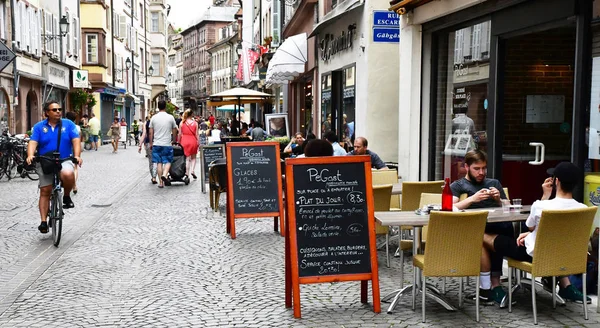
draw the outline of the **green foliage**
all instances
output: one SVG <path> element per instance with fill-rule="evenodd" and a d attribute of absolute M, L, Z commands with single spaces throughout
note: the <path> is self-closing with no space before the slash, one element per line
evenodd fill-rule
<path fill-rule="evenodd" d="M 283 149 L 287 146 L 290 141 L 290 138 L 286 136 L 282 136 L 284 137 L 273 137 L 267 138 L 266 142 L 267 141 L 274 141 L 279 142 L 280 146 L 280 150 L 283 151 Z"/>
<path fill-rule="evenodd" d="M 82 109 L 92 107 L 96 105 L 97 103 L 96 99 L 94 98 L 92 94 L 88 93 L 82 89 L 78 89 L 70 93 L 70 97 L 73 108 L 76 113 L 80 113 Z"/>
<path fill-rule="evenodd" d="M 175 116 L 176 106 L 171 103 L 172 102 L 167 102 L 166 107 L 166 112 L 171 115 Z"/>

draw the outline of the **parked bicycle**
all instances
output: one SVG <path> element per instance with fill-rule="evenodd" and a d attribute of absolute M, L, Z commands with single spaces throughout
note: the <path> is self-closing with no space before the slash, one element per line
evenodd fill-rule
<path fill-rule="evenodd" d="M 54 246 L 58 247 L 61 239 L 62 227 L 62 221 L 64 217 L 63 206 L 63 192 L 62 183 L 60 177 L 61 163 L 65 161 L 71 161 L 77 165 L 79 163 L 75 157 L 60 158 L 60 152 L 54 152 L 52 157 L 38 155 L 33 160 L 37 162 L 42 161 L 49 161 L 54 164 L 53 171 L 53 179 L 52 190 L 50 198 L 48 217 L 48 225 L 51 229 L 53 242 Z"/>
<path fill-rule="evenodd" d="M 23 179 L 27 177 L 31 180 L 38 180 L 39 177 L 35 167 L 27 165 L 26 161 L 27 145 L 29 139 L 23 136 L 10 136 L 8 135 L 0 137 L 0 180 L 5 175 L 9 180 L 19 176 Z"/>

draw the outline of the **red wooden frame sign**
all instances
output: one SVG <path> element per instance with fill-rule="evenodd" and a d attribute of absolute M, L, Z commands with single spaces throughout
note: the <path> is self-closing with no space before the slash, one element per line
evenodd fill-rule
<path fill-rule="evenodd" d="M 231 142 L 226 144 L 227 178 L 227 204 L 226 209 L 227 223 L 227 233 L 229 233 L 232 239 L 236 239 L 235 219 L 242 218 L 270 217 L 274 217 L 274 231 L 280 230 L 280 235 L 285 236 L 284 209 L 282 198 L 282 183 L 281 176 L 280 153 L 280 146 L 278 142 Z M 233 189 L 232 159 L 231 150 L 233 148 L 256 147 L 263 147 L 266 146 L 274 146 L 276 155 L 274 160 L 276 165 L 277 175 L 277 190 L 278 188 L 277 196 L 279 208 L 278 212 L 244 213 L 236 214 L 235 211 Z M 280 228 L 278 230 L 278 218 L 279 220 Z"/>
<path fill-rule="evenodd" d="M 372 180 L 370 156 L 333 156 L 331 157 L 299 158 L 286 160 L 286 225 L 287 231 L 285 237 L 285 308 L 293 307 L 295 318 L 301 318 L 300 293 L 300 284 L 320 283 L 350 281 L 361 281 L 361 303 L 368 303 L 368 280 L 372 281 L 373 310 L 376 314 L 381 312 L 379 283 L 378 276 L 378 263 L 376 243 L 374 212 L 374 203 L 372 189 Z M 342 163 L 364 163 L 365 182 L 368 219 L 368 229 L 371 272 L 369 273 L 300 277 L 298 259 L 298 251 L 296 221 L 296 208 L 294 190 L 294 174 L 293 169 L 294 165 L 344 164 Z"/>

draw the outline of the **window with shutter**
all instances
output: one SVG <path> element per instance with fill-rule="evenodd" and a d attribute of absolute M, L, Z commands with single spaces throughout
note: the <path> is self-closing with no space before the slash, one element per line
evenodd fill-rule
<path fill-rule="evenodd" d="M 88 64 L 97 64 L 98 62 L 98 34 L 87 34 L 86 37 L 86 60 Z"/>
<path fill-rule="evenodd" d="M 6 40 L 6 26 L 7 28 L 5 17 L 5 2 L 0 2 L 0 37 L 2 40 Z"/>
<path fill-rule="evenodd" d="M 121 56 L 117 54 L 115 56 L 115 64 L 114 62 L 116 69 L 116 78 L 118 81 L 122 81 L 122 73 L 121 60 Z"/>
<path fill-rule="evenodd" d="M 63 54 L 65 57 L 66 58 L 71 51 L 71 39 L 72 35 L 70 27 L 67 31 L 67 33 L 63 38 L 63 45 L 64 49 L 63 50 Z M 66 12 L 64 16 L 66 16 L 67 21 L 70 21 L 70 16 L 69 12 Z"/>
<path fill-rule="evenodd" d="M 41 56 L 42 50 L 41 40 L 42 28 L 42 10 L 40 9 L 36 11 L 35 16 L 35 32 L 32 37 L 34 38 L 35 47 L 34 50 L 34 54 L 37 56 Z"/>
<path fill-rule="evenodd" d="M 20 51 L 21 47 L 22 35 L 21 36 L 20 8 L 20 2 L 17 2 L 14 9 L 15 23 L 15 34 L 14 41 L 16 41 L 16 46 Z"/>
<path fill-rule="evenodd" d="M 124 39 L 127 37 L 127 16 L 125 15 L 119 15 L 119 38 L 123 40 Z"/>
<path fill-rule="evenodd" d="M 152 12 L 151 15 L 151 32 L 159 32 L 159 13 L 157 12 Z"/>
<path fill-rule="evenodd" d="M 74 58 L 75 56 L 75 60 L 77 60 L 80 49 L 79 41 L 80 37 L 79 20 L 78 18 L 74 17 L 72 21 L 72 25 L 73 45 L 72 51 Z"/>
<path fill-rule="evenodd" d="M 158 54 L 152 54 L 152 64 L 153 72 L 152 76 L 160 76 L 160 55 Z"/>
<path fill-rule="evenodd" d="M 112 53 L 110 49 L 108 49 L 107 52 L 107 75 L 111 76 L 112 75 L 113 63 Z"/>
<path fill-rule="evenodd" d="M 112 22 L 113 36 L 118 38 L 119 36 L 119 17 L 117 13 L 113 12 L 113 20 Z"/>
<path fill-rule="evenodd" d="M 131 26 L 128 22 L 126 25 L 126 29 L 125 46 L 129 49 L 131 49 Z"/>

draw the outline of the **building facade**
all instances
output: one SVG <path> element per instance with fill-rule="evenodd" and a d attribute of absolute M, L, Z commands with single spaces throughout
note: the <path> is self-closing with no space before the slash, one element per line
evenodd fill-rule
<path fill-rule="evenodd" d="M 207 50 L 211 57 L 211 90 L 213 93 L 217 93 L 228 90 L 233 86 L 233 82 L 235 78 L 237 58 L 236 48 L 239 40 L 238 35 L 238 22 L 233 22 L 223 27 L 218 29 L 216 35 L 216 41 L 214 45 Z"/>
<path fill-rule="evenodd" d="M 151 73 L 148 79 L 149 83 L 152 87 L 152 105 L 155 109 L 159 100 L 166 100 L 165 92 L 167 85 L 167 62 L 168 40 L 168 19 L 167 21 L 168 12 L 166 0 L 150 0 L 149 22 L 148 27 L 148 34 L 150 41 L 151 48 L 149 56 L 149 69 Z"/>
<path fill-rule="evenodd" d="M 210 57 L 208 50 L 215 44 L 217 31 L 234 21 L 238 8 L 236 7 L 219 7 L 213 6 L 208 8 L 203 17 L 197 22 L 182 32 L 184 47 L 184 62 L 183 66 L 184 74 L 184 80 L 183 89 L 185 106 L 191 108 L 198 114 L 202 116 L 209 116 L 209 110 L 206 106 L 207 98 L 212 92 L 211 66 Z"/>
<path fill-rule="evenodd" d="M 171 103 L 175 105 L 180 111 L 184 109 L 183 94 L 183 38 L 179 31 L 169 28 L 173 31 L 169 38 L 168 67 L 168 74 L 167 78 L 168 82 L 168 90 Z"/>
<path fill-rule="evenodd" d="M 17 99 L 15 99 L 14 77 L 13 72 L 15 63 L 13 62 L 4 68 L 0 73 L 0 135 L 6 131 L 13 133 L 15 132 L 15 117 L 13 105 Z M 2 43 L 11 50 L 13 49 L 12 44 L 13 37 L 12 28 L 12 18 L 13 20 L 11 1 L 6 0 L 4 1 L 0 1 L 0 38 Z"/>
<path fill-rule="evenodd" d="M 600 40 L 597 24 L 598 11 L 591 1 L 537 1 L 483 1 L 449 0 L 427 2 L 421 5 L 401 3 L 390 8 L 402 14 L 398 99 L 401 119 L 398 127 L 400 175 L 412 180 L 431 180 L 450 177 L 454 180 L 465 175 L 463 154 L 472 149 L 480 149 L 488 153 L 488 176 L 499 178 L 503 186 L 509 188 L 511 197 L 522 199 L 524 203 L 530 203 L 539 196 L 539 183 L 547 176 L 546 169 L 562 161 L 571 161 L 586 172 L 600 172 L 597 105 L 600 86 L 592 82 L 592 72 L 600 71 L 600 64 L 592 58 L 600 53 L 591 40 Z M 584 193 L 579 189 L 578 198 Z"/>

